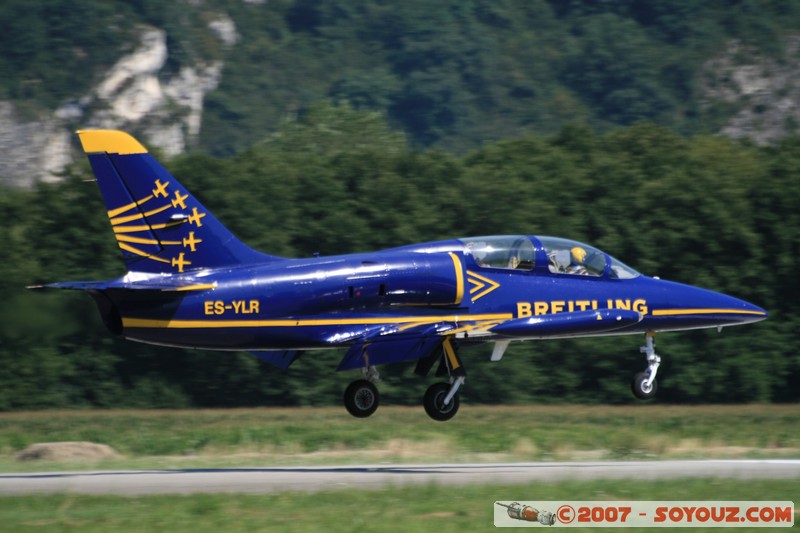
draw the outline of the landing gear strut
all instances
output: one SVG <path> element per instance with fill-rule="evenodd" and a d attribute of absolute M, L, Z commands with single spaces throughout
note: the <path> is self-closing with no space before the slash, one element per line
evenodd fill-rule
<path fill-rule="evenodd" d="M 655 344 L 654 342 L 655 332 L 647 331 L 645 338 L 646 344 L 640 348 L 640 352 L 645 354 L 647 359 L 648 367 L 644 372 L 637 373 L 634 377 L 631 386 L 633 394 L 639 399 L 644 400 L 651 399 L 656 394 L 658 386 L 656 380 L 656 376 L 661 360 L 661 359 L 655 352 Z"/>
<path fill-rule="evenodd" d="M 380 399 L 378 391 L 374 384 L 374 382 L 379 380 L 379 374 L 376 368 L 372 366 L 367 366 L 362 370 L 365 379 L 354 380 L 346 389 L 344 395 L 344 404 L 348 412 L 353 416 L 359 418 L 366 418 L 373 414 L 378 408 Z"/>
<path fill-rule="evenodd" d="M 442 362 L 450 378 L 450 383 L 437 383 L 430 386 L 425 393 L 423 400 L 423 405 L 426 412 L 432 419 L 439 421 L 446 421 L 452 418 L 457 412 L 460 404 L 460 400 L 458 392 L 461 386 L 465 383 L 466 373 L 449 336 L 442 344 L 444 352 Z"/>

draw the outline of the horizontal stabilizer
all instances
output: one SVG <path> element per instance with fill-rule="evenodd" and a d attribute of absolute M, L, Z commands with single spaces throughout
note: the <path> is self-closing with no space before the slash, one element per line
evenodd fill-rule
<path fill-rule="evenodd" d="M 605 309 L 551 314 L 521 318 L 507 321 L 491 328 L 492 333 L 512 338 L 541 338 L 567 336 L 577 336 L 600 333 L 617 330 L 640 322 L 643 317 L 640 313 L 628 310 Z"/>
<path fill-rule="evenodd" d="M 30 285 L 25 288 L 34 290 L 55 288 L 58 289 L 85 290 L 103 290 L 107 288 L 110 282 L 106 281 L 77 281 L 73 282 L 61 282 L 42 285 Z"/>
<path fill-rule="evenodd" d="M 202 283 L 189 280 L 172 279 L 168 278 L 121 284 L 112 288 L 118 288 L 132 290 L 153 290 L 165 292 L 175 292 L 212 290 L 217 287 L 216 282 L 210 283 Z"/>
<path fill-rule="evenodd" d="M 97 290 L 99 291 L 111 289 L 128 290 L 146 290 L 164 292 L 176 292 L 206 290 L 210 290 L 216 288 L 216 283 L 200 283 L 185 279 L 178 279 L 167 277 L 143 281 L 131 282 L 127 282 L 120 279 L 105 281 L 88 281 L 60 282 L 43 285 L 29 286 L 26 288 L 33 289 L 45 289 L 50 288 L 80 290 Z"/>

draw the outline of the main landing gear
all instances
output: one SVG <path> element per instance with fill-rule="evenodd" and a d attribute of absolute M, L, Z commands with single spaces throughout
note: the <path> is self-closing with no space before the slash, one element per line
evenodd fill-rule
<path fill-rule="evenodd" d="M 377 409 L 379 405 L 380 397 L 377 389 L 374 383 L 380 379 L 377 369 L 373 366 L 367 366 L 362 371 L 364 375 L 364 379 L 360 379 L 353 382 L 346 389 L 344 395 L 344 404 L 348 412 L 353 416 L 359 418 L 366 418 L 373 414 Z"/>
<path fill-rule="evenodd" d="M 459 390 L 465 382 L 466 373 L 450 337 L 446 337 L 442 344 L 442 350 L 426 358 L 419 361 L 415 370 L 418 375 L 425 376 L 436 362 L 440 363 L 436 375 L 445 375 L 449 376 L 449 382 L 435 383 L 428 388 L 423 397 L 423 405 L 426 413 L 433 419 L 439 421 L 445 421 L 451 419 L 458 411 L 460 403 Z M 374 383 L 380 379 L 378 371 L 374 366 L 368 365 L 362 369 L 364 377 L 353 382 L 346 389 L 344 395 L 344 404 L 348 412 L 355 417 L 364 418 L 373 414 L 379 406 L 380 396 Z"/>
<path fill-rule="evenodd" d="M 650 331 L 645 334 L 645 345 L 640 348 L 640 352 L 645 354 L 648 366 L 646 370 L 635 375 L 631 384 L 632 393 L 639 399 L 644 400 L 650 399 L 655 396 L 658 388 L 656 377 L 657 372 L 660 365 L 661 359 L 655 352 L 655 344 L 654 342 L 655 332 Z"/>

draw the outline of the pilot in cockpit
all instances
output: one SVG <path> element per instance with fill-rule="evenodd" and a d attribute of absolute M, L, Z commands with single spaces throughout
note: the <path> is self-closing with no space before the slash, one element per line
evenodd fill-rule
<path fill-rule="evenodd" d="M 587 252 L 583 247 L 575 246 L 570 251 L 570 255 L 571 261 L 569 266 L 567 267 L 566 272 L 570 274 L 583 275 L 587 275 L 588 271 L 585 265 L 585 261 L 587 256 Z"/>
<path fill-rule="evenodd" d="M 549 268 L 551 272 L 558 273 L 564 273 L 576 275 L 585 275 L 590 274 L 585 265 L 587 254 L 586 249 L 576 246 L 569 250 L 565 249 L 555 250 L 549 253 Z"/>

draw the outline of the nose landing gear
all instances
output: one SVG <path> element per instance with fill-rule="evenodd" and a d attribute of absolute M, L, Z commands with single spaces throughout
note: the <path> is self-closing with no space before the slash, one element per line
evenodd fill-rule
<path fill-rule="evenodd" d="M 655 396 L 658 388 L 656 377 L 657 372 L 660 365 L 661 359 L 655 352 L 655 344 L 654 342 L 655 332 L 650 331 L 645 334 L 645 345 L 640 348 L 640 352 L 645 354 L 648 365 L 646 370 L 635 375 L 631 384 L 632 393 L 639 399 L 644 400 L 650 399 Z"/>
<path fill-rule="evenodd" d="M 435 383 L 428 388 L 423 399 L 423 405 L 426 412 L 432 419 L 439 421 L 446 421 L 454 417 L 458 410 L 460 405 L 460 400 L 457 392 L 459 387 L 465 382 L 465 376 L 460 376 L 454 380 L 453 384 L 443 383 Z"/>
<path fill-rule="evenodd" d="M 430 386 L 425 393 L 423 400 L 423 405 L 426 412 L 431 418 L 437 421 L 446 421 L 454 417 L 458 410 L 460 403 L 458 391 L 465 382 L 466 372 L 454 346 L 451 337 L 447 337 L 442 344 L 443 351 L 442 364 L 450 378 L 450 383 L 437 383 Z"/>

